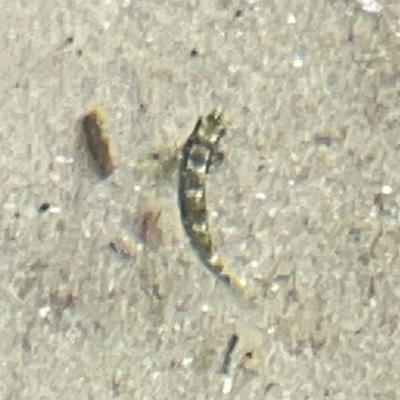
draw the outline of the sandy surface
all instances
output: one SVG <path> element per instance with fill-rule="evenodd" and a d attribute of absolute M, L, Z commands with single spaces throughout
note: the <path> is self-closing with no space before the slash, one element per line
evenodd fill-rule
<path fill-rule="evenodd" d="M 255 1 L 169 0 L 104 1 L 0 0 L 0 37 L 3 50 L 0 66 L 1 153 L 0 356 L 0 398 L 5 400 L 96 399 L 281 399 L 390 400 L 399 399 L 400 331 L 399 206 L 400 202 L 399 119 L 400 7 L 395 0 L 380 1 L 384 8 L 377 16 L 363 11 L 356 0 Z M 261 293 L 255 308 L 247 309 L 201 265 L 182 229 L 177 206 L 177 170 L 166 171 L 167 162 L 149 161 L 149 153 L 169 154 L 186 140 L 198 117 L 219 104 L 229 119 L 228 135 L 223 139 L 224 163 L 210 175 L 207 187 L 211 226 L 216 247 L 233 270 Z M 106 126 L 115 149 L 116 171 L 106 180 L 97 178 L 82 142 L 80 119 L 92 107 L 99 107 L 107 117 Z M 225 352 L 233 334 L 239 337 L 226 375 L 221 373 Z"/>

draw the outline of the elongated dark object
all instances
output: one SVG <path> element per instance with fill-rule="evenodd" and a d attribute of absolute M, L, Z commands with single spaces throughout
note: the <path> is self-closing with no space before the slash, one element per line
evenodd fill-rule
<path fill-rule="evenodd" d="M 222 160 L 222 153 L 218 150 L 219 141 L 226 133 L 226 129 L 220 109 L 215 109 L 205 117 L 200 117 L 197 122 L 193 131 L 182 148 L 179 175 L 179 182 L 178 197 L 182 224 L 191 242 L 192 246 L 207 269 L 213 273 L 218 279 L 222 281 L 236 293 L 246 297 L 247 293 L 246 285 L 231 271 L 227 267 L 221 258 L 214 253 L 212 238 L 209 227 L 206 197 L 206 177 L 212 165 Z"/>
<path fill-rule="evenodd" d="M 82 121 L 83 129 L 86 139 L 87 146 L 96 164 L 99 174 L 104 178 L 105 178 L 112 174 L 115 169 L 115 166 L 110 146 L 110 140 L 109 136 L 105 131 L 104 124 L 105 126 L 105 118 L 103 114 L 100 110 L 95 108 L 91 110 L 84 116 Z"/>
<path fill-rule="evenodd" d="M 229 340 L 227 350 L 226 350 L 222 365 L 222 372 L 223 374 L 227 374 L 229 373 L 229 369 L 231 362 L 232 358 L 232 354 L 236 346 L 239 339 L 239 337 L 235 334 L 233 334 Z"/>

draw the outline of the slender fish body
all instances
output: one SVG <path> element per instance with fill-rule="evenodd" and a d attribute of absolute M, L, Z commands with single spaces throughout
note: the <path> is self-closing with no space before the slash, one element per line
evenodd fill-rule
<path fill-rule="evenodd" d="M 212 247 L 212 239 L 209 229 L 206 200 L 206 176 L 212 163 L 218 152 L 218 143 L 220 139 L 225 133 L 225 129 L 222 124 L 222 116 L 216 109 L 206 117 L 200 117 L 192 133 L 182 148 L 182 152 L 179 181 L 179 202 L 182 222 L 186 232 L 190 239 L 192 244 L 203 261 L 209 261 L 213 254 Z"/>
<path fill-rule="evenodd" d="M 246 292 L 245 285 L 235 274 L 229 271 L 222 259 L 214 253 L 212 238 L 209 227 L 206 197 L 206 177 L 211 166 L 217 161 L 222 159 L 222 153 L 218 150 L 219 141 L 227 133 L 221 110 L 216 109 L 206 116 L 199 118 L 193 131 L 182 148 L 179 175 L 179 188 L 178 193 L 181 218 L 184 229 L 190 240 L 193 247 L 204 265 L 210 271 L 236 293 L 242 295 Z"/>

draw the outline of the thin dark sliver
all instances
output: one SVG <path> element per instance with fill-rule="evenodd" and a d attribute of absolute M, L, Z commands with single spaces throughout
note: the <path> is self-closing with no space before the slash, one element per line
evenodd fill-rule
<path fill-rule="evenodd" d="M 229 369 L 232 359 L 232 354 L 236 346 L 239 339 L 239 337 L 235 334 L 233 334 L 229 340 L 227 350 L 226 350 L 222 365 L 222 372 L 223 374 L 227 374 L 229 373 Z"/>
<path fill-rule="evenodd" d="M 110 146 L 110 139 L 104 128 L 105 118 L 99 109 L 92 109 L 83 118 L 82 125 L 83 123 L 83 130 L 85 135 L 88 148 L 95 162 L 100 175 L 105 178 L 112 174 L 115 169 L 115 166 Z"/>

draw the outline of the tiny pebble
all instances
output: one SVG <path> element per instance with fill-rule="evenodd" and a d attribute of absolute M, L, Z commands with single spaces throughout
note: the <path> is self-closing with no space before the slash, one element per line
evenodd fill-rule
<path fill-rule="evenodd" d="M 191 355 L 184 357 L 182 361 L 182 365 L 184 366 L 188 366 L 189 365 L 194 361 L 194 357 Z"/>
<path fill-rule="evenodd" d="M 280 288 L 279 285 L 278 285 L 274 283 L 273 283 L 270 289 L 272 293 L 273 292 L 277 292 L 279 289 Z"/>
<path fill-rule="evenodd" d="M 112 293 L 115 289 L 116 285 L 115 283 L 115 279 L 111 279 L 109 283 L 108 284 L 108 293 Z"/>
<path fill-rule="evenodd" d="M 203 304 L 201 308 L 201 311 L 203 312 L 207 312 L 211 309 L 210 308 L 208 304 Z"/>
<path fill-rule="evenodd" d="M 294 68 L 301 68 L 303 66 L 305 58 L 303 54 L 298 54 L 295 58 L 292 64 Z"/>
<path fill-rule="evenodd" d="M 255 198 L 259 200 L 266 200 L 266 194 L 262 192 L 258 192 L 257 194 L 256 192 Z"/>
<path fill-rule="evenodd" d="M 59 182 L 61 178 L 60 174 L 58 172 L 52 171 L 54 172 L 50 172 L 49 177 L 53 182 Z"/>
<path fill-rule="evenodd" d="M 375 0 L 357 0 L 360 5 L 361 5 L 363 10 L 370 13 L 379 13 L 383 8 L 383 6 Z"/>
<path fill-rule="evenodd" d="M 231 392 L 233 385 L 233 381 L 232 377 L 228 376 L 226 376 L 224 377 L 223 390 L 223 394 L 227 394 Z"/>
<path fill-rule="evenodd" d="M 45 306 L 40 308 L 38 313 L 39 313 L 40 318 L 44 319 L 47 318 L 50 313 L 50 309 L 51 310 L 49 306 Z"/>
<path fill-rule="evenodd" d="M 15 203 L 7 202 L 3 204 L 4 211 L 5 210 L 11 211 L 15 210 L 16 206 L 16 204 Z"/>
<path fill-rule="evenodd" d="M 287 23 L 290 24 L 294 24 L 296 23 L 296 19 L 294 15 L 292 13 L 288 13 L 287 18 Z"/>
<path fill-rule="evenodd" d="M 277 275 L 273 280 L 272 285 L 270 290 L 273 292 L 277 292 L 283 285 L 287 284 L 287 283 L 289 279 L 289 275 Z"/>
<path fill-rule="evenodd" d="M 392 193 L 393 191 L 392 187 L 388 185 L 383 185 L 385 186 L 382 186 L 381 190 L 382 194 L 388 195 Z"/>
<path fill-rule="evenodd" d="M 143 251 L 144 247 L 144 245 L 140 243 L 138 244 L 137 245 L 137 251 Z"/>
<path fill-rule="evenodd" d="M 246 287 L 247 285 L 247 280 L 243 277 L 239 279 L 239 283 L 241 286 L 242 287 Z"/>
<path fill-rule="evenodd" d="M 268 216 L 271 218 L 275 218 L 276 214 L 277 216 L 277 210 L 278 212 L 277 208 L 271 208 L 268 212 Z"/>
<path fill-rule="evenodd" d="M 290 400 L 292 399 L 291 392 L 287 390 L 285 390 L 284 392 L 283 390 L 282 399 L 285 400 Z"/>
<path fill-rule="evenodd" d="M 253 260 L 252 262 L 251 260 L 250 266 L 253 268 L 258 268 L 259 266 L 259 262 L 255 260 Z"/>
<path fill-rule="evenodd" d="M 62 164 L 73 164 L 74 162 L 74 158 L 69 156 L 64 156 L 60 155 L 62 156 L 56 156 L 54 162 Z"/>
<path fill-rule="evenodd" d="M 276 329 L 276 327 L 272 326 L 267 329 L 267 333 L 272 335 L 273 334 L 275 333 Z"/>

